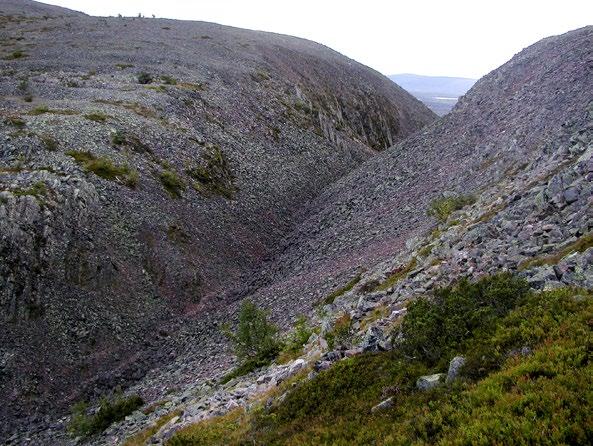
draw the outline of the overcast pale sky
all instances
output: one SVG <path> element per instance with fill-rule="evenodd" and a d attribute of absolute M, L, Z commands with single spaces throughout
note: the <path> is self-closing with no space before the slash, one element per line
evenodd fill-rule
<path fill-rule="evenodd" d="M 266 0 L 45 0 L 45 2 L 70 8 L 94 15 L 144 15 L 179 19 L 208 21 L 245 28 L 276 32 L 307 38 L 324 44 L 385 74 L 408 73 L 472 77 L 478 78 L 510 59 L 518 51 L 544 37 L 593 24 L 593 0 L 499 0 L 495 1 L 463 0 L 391 0 L 303 0 L 286 2 Z"/>

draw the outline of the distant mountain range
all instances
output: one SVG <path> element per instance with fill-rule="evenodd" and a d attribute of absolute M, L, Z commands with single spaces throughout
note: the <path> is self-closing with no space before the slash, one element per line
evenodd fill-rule
<path fill-rule="evenodd" d="M 395 74 L 388 77 L 424 103 L 436 113 L 441 116 L 447 113 L 453 108 L 459 97 L 465 94 L 475 83 L 477 79 L 455 77 L 435 76 L 428 76 L 412 74 Z"/>

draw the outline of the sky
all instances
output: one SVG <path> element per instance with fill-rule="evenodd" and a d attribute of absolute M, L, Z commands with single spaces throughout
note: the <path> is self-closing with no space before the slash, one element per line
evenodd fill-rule
<path fill-rule="evenodd" d="M 593 0 L 487 0 L 406 0 L 302 0 L 286 2 L 267 0 L 46 0 L 43 2 L 79 10 L 91 15 L 112 16 L 119 14 L 127 16 L 142 14 L 146 16 L 205 21 L 245 28 L 282 33 L 310 39 L 326 45 L 385 74 L 407 73 L 478 78 L 501 65 L 522 49 L 542 38 L 593 24 Z"/>

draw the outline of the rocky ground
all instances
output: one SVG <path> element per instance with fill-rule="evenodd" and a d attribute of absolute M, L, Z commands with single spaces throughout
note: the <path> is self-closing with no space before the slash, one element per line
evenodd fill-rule
<path fill-rule="evenodd" d="M 506 270 L 513 271 L 526 278 L 533 289 L 547 290 L 565 286 L 593 288 L 593 107 L 592 103 L 585 126 L 574 133 L 568 143 L 540 156 L 522 169 L 485 189 L 477 201 L 452 214 L 430 232 L 411 240 L 398 256 L 362 273 L 353 288 L 337 296 L 333 302 L 320 306 L 311 315 L 311 324 L 319 329 L 319 335 L 312 335 L 301 357 L 284 364 L 276 364 L 221 385 L 214 379 L 195 379 L 165 393 L 150 414 L 138 411 L 93 440 L 93 444 L 116 445 L 167 416 L 167 422 L 148 436 L 148 444 L 162 444 L 179 429 L 189 424 L 223 414 L 239 407 L 249 408 L 255 403 L 271 397 L 278 398 L 290 388 L 291 379 L 309 379 L 339 360 L 366 352 L 389 350 L 395 343 L 396 327 L 406 312 L 406 304 L 417 297 L 428 295 L 433 288 L 445 286 L 462 277 L 476 278 Z M 179 382 L 179 377 L 187 373 L 189 363 L 178 362 L 175 367 L 157 372 L 130 391 L 148 395 L 155 386 Z M 331 350 L 325 338 L 346 314 L 352 321 L 349 336 Z M 463 359 L 455 357 L 449 370 L 433 376 L 419 377 L 418 385 L 421 390 L 436 385 L 448 375 L 452 380 Z M 55 431 L 44 432 L 51 438 L 64 438 L 61 426 L 57 425 Z"/>
<path fill-rule="evenodd" d="M 383 76 L 323 46 L 306 40 L 203 23 L 155 19 L 90 17 L 75 12 L 28 1 L 0 1 L 0 256 L 1 360 L 2 434 L 15 423 L 27 426 L 44 425 L 48 411 L 67 407 L 84 392 L 90 397 L 138 381 L 154 364 L 165 364 L 184 350 L 168 340 L 190 313 L 191 329 L 205 339 L 200 354 L 207 358 L 218 348 L 211 314 L 224 304 L 224 297 L 253 274 L 300 219 L 305 206 L 327 186 L 365 161 L 436 118 L 427 108 Z M 211 374 L 210 365 L 202 365 L 199 373 Z"/>
<path fill-rule="evenodd" d="M 169 415 L 171 419 L 149 436 L 158 445 L 181 427 L 283 391 L 294 375 L 303 380 L 344 357 L 393 347 L 392 333 L 410 300 L 461 277 L 477 277 L 507 269 L 525 276 L 534 289 L 592 285 L 593 97 L 593 27 L 539 41 L 478 82 L 449 115 L 394 145 L 434 116 L 386 79 L 324 47 L 298 39 L 195 23 L 144 19 L 97 19 L 55 9 L 22 17 L 22 2 L 2 1 L 2 33 L 8 36 L 1 80 L 3 127 L 0 209 L 1 299 L 5 319 L 0 360 L 4 418 L 22 426 L 18 431 L 5 428 L 12 444 L 65 444 L 76 442 L 65 433 L 66 416 L 48 416 L 49 398 L 57 395 L 63 406 L 78 399 L 80 387 L 97 396 L 120 385 L 146 399 L 145 407 L 90 441 L 96 444 L 116 444 Z M 302 357 L 285 364 L 277 364 L 222 385 L 217 380 L 234 365 L 219 324 L 231 320 L 241 298 L 248 296 L 271 311 L 275 321 L 287 329 L 299 313 L 307 314 L 320 333 L 308 341 Z M 438 224 L 425 212 L 435 197 L 471 194 L 476 200 Z M 343 316 L 353 320 L 347 339 L 330 349 L 326 336 Z M 87 149 L 96 157 L 110 157 L 119 169 L 110 180 L 97 176 L 97 160 L 80 158 Z M 154 74 L 153 83 L 138 84 L 139 70 Z M 33 404 L 41 406 L 38 415 L 29 416 Z M 203 167 L 215 174 L 204 178 Z M 322 303 L 333 292 L 334 302 Z"/>

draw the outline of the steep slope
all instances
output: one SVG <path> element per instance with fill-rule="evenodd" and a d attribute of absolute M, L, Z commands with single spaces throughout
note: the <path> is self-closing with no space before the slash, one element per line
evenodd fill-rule
<path fill-rule="evenodd" d="M 91 440 L 100 445 L 138 433 L 128 444 L 425 444 L 490 442 L 509 444 L 588 444 L 593 436 L 591 412 L 592 394 L 586 384 L 591 372 L 591 320 L 593 275 L 593 26 L 538 42 L 480 81 L 450 116 L 402 143 L 409 151 L 396 146 L 328 188 L 320 215 L 311 210 L 310 219 L 276 260 L 272 274 L 261 278 L 262 288 L 249 296 L 268 306 L 285 327 L 295 314 L 316 307 L 307 314 L 314 331 L 293 360 L 278 356 L 273 364 L 229 380 L 199 379 L 195 358 L 208 338 L 188 336 L 174 339 L 185 342 L 186 353 L 128 390 L 160 403 L 147 417 L 137 412 Z M 438 224 L 424 213 L 444 191 L 475 196 L 442 213 Z M 441 289 L 464 278 L 472 280 L 452 290 Z M 220 369 L 208 378 L 222 376 Z"/>
<path fill-rule="evenodd" d="M 503 443 L 588 443 L 591 437 L 591 392 L 580 392 L 591 370 L 591 294 L 593 279 L 593 26 L 538 42 L 480 81 L 450 116 L 402 143 L 406 150 L 396 146 L 328 188 L 319 214 L 313 213 L 274 262 L 272 274 L 262 278 L 263 288 L 249 296 L 270 307 L 278 321 L 288 322 L 296 313 L 318 307 L 309 313 L 310 324 L 318 330 L 306 342 L 300 357 L 284 364 L 278 363 L 225 383 L 191 379 L 193 351 L 189 341 L 187 355 L 130 390 L 147 396 L 159 386 L 180 385 L 180 391 L 158 396 L 168 402 L 144 420 L 133 416 L 94 439 L 100 445 L 165 421 L 142 434 L 152 444 L 242 444 L 249 442 L 268 444 L 369 444 L 435 444 L 459 441 L 470 443 L 494 438 Z M 521 278 L 503 275 L 493 279 L 489 299 L 478 293 L 465 302 L 454 299 L 445 310 L 459 313 L 431 328 L 422 320 L 415 333 L 427 351 L 451 342 L 455 347 L 426 363 L 410 361 L 423 351 L 401 354 L 402 324 L 410 303 L 462 278 L 476 279 L 509 271 Z M 449 361 L 458 353 L 468 354 L 477 376 L 464 375 L 465 382 L 426 394 L 419 391 L 423 385 L 443 381 Z M 439 225 L 425 214 L 430 202 L 444 191 L 475 195 L 475 201 L 443 218 Z M 499 318 L 496 334 L 478 321 L 491 314 L 479 305 L 485 300 L 497 309 L 517 299 Z M 483 343 L 467 344 L 465 328 L 473 324 Z M 562 409 L 557 407 L 557 393 L 562 394 Z M 528 301 L 518 298 L 532 288 Z M 560 422 L 551 414 L 565 414 Z M 461 294 L 471 288 L 462 284 Z"/>
<path fill-rule="evenodd" d="M 326 187 L 370 157 L 407 136 L 436 118 L 427 108 L 383 76 L 321 45 L 293 37 L 237 29 L 206 23 L 165 20 L 91 17 L 29 1 L 1 0 L 0 127 L 0 246 L 1 366 L 2 430 L 9 430 L 11 422 L 33 423 L 43 418 L 24 415 L 65 404 L 85 387 L 100 393 L 143 376 L 150 362 L 176 354 L 158 347 L 168 333 L 167 323 L 185 312 L 216 304 L 223 292 L 250 277 L 300 219 L 302 208 Z M 141 350 L 149 353 L 150 361 L 134 355 Z"/>
<path fill-rule="evenodd" d="M 544 39 L 521 52 L 508 62 L 479 81 L 458 104 L 451 114 L 366 163 L 358 169 L 326 189 L 310 206 L 311 214 L 286 240 L 264 277 L 253 285 L 260 300 L 270 307 L 293 308 L 307 308 L 353 277 L 360 270 L 397 255 L 409 240 L 424 233 L 434 224 L 434 220 L 426 215 L 429 202 L 444 193 L 473 194 L 478 196 L 484 188 L 520 171 L 526 164 L 543 155 L 550 156 L 553 150 L 567 142 L 587 121 L 593 81 L 593 28 L 587 27 L 560 36 Z"/>

